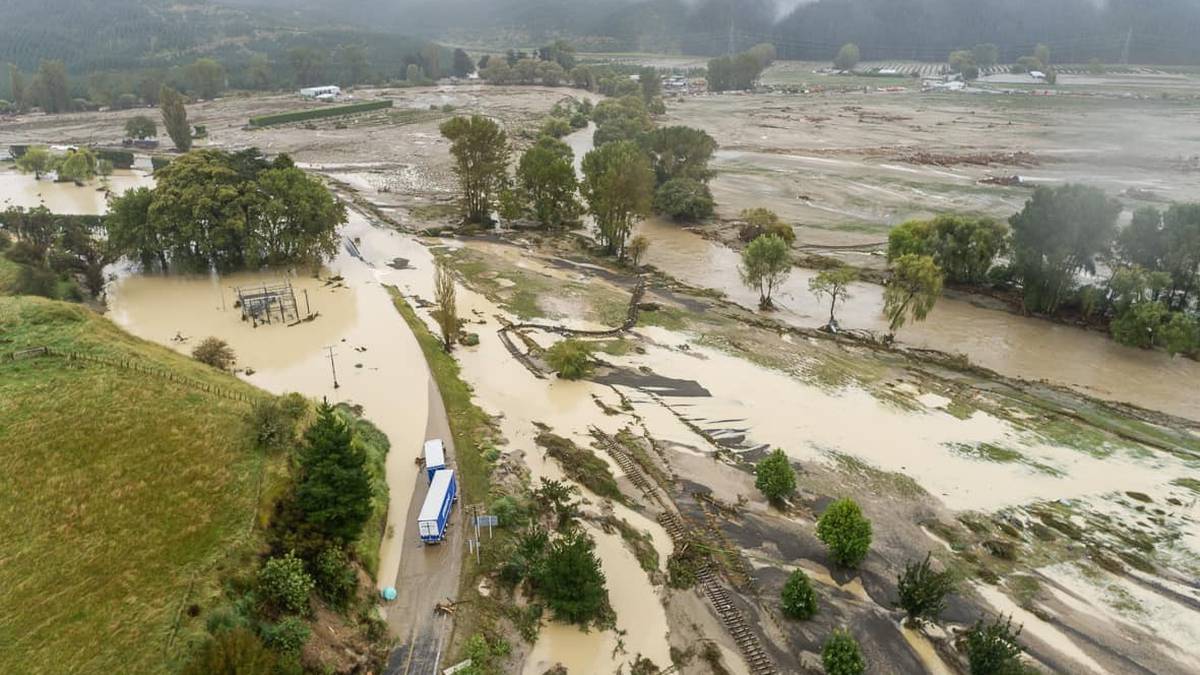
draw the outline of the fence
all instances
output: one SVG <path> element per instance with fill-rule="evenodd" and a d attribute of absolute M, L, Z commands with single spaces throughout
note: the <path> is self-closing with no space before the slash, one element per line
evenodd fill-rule
<path fill-rule="evenodd" d="M 75 351 L 66 351 L 44 346 L 12 352 L 9 359 L 15 361 L 42 356 L 49 356 L 63 358 L 69 361 L 91 363 L 117 368 L 181 385 L 222 398 L 245 403 L 249 403 L 255 400 L 251 396 L 216 385 L 184 376 L 170 370 L 152 366 L 133 358 L 117 358 L 83 353 Z"/>

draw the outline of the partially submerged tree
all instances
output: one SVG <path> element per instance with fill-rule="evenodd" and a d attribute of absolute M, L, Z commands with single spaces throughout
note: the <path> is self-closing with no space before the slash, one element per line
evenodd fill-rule
<path fill-rule="evenodd" d="M 446 352 L 452 351 L 454 342 L 459 330 L 459 320 L 457 315 L 455 282 L 453 272 L 445 262 L 437 260 L 435 270 L 435 309 L 432 314 L 439 327 L 444 348 Z"/>
<path fill-rule="evenodd" d="M 715 140 L 704 130 L 683 126 L 668 126 L 654 129 L 640 136 L 637 140 L 650 159 L 659 185 L 678 178 L 686 178 L 701 182 L 707 182 L 712 176 L 712 171 L 707 167 L 718 146 Z"/>
<path fill-rule="evenodd" d="M 942 291 L 942 274 L 932 257 L 907 254 L 897 259 L 892 268 L 892 274 L 887 283 L 884 293 L 884 311 L 889 323 L 889 330 L 894 333 L 909 320 L 920 321 L 924 320 L 935 304 Z"/>
<path fill-rule="evenodd" d="M 55 158 L 45 146 L 29 146 L 26 150 L 24 154 L 17 158 L 16 165 L 19 170 L 25 173 L 33 173 L 36 180 L 40 179 L 42 175 L 50 171 L 53 167 Z"/>
<path fill-rule="evenodd" d="M 851 297 L 849 291 L 849 286 L 858 279 L 858 271 L 845 265 L 836 267 L 819 272 L 809 283 L 809 289 L 819 300 L 824 296 L 828 296 L 830 303 L 830 312 L 828 326 L 836 326 L 835 313 L 836 306 L 839 301 L 843 302 Z"/>
<path fill-rule="evenodd" d="M 739 238 L 744 242 L 750 242 L 762 235 L 774 235 L 779 237 L 790 247 L 794 242 L 796 234 L 792 227 L 781 219 L 776 213 L 768 209 L 759 207 L 742 210 L 739 215 L 739 219 L 745 222 L 739 231 Z"/>
<path fill-rule="evenodd" d="M 598 147 L 585 155 L 582 164 L 583 180 L 581 190 L 596 223 L 599 237 L 608 252 L 623 260 L 627 241 L 635 219 L 649 214 L 654 180 L 649 162 L 636 144 L 628 141 L 619 141 Z"/>
<path fill-rule="evenodd" d="M 1099 189 L 1078 185 L 1069 184 L 1054 188 L 1042 187 L 1037 189 L 1021 211 L 1009 219 L 1013 232 L 1013 268 L 1023 287 L 1026 311 L 1054 313 L 1075 283 L 1076 276 L 1082 269 L 1094 274 L 1098 257 L 1109 251 L 1117 230 L 1116 221 L 1122 207 L 1117 200 L 1109 198 Z"/>
<path fill-rule="evenodd" d="M 653 205 L 656 211 L 670 216 L 676 220 L 693 222 L 702 220 L 711 216 L 714 210 L 714 201 L 708 186 L 697 180 L 682 177 L 669 180 L 658 187 L 655 193 Z"/>
<path fill-rule="evenodd" d="M 192 142 L 191 127 L 188 120 L 187 112 L 182 95 L 174 89 L 163 85 L 159 94 L 160 106 L 164 128 L 178 151 L 185 152 L 191 149 Z"/>
<path fill-rule="evenodd" d="M 606 580 L 595 552 L 593 541 L 580 531 L 574 531 L 553 541 L 546 552 L 545 559 L 535 572 L 534 578 L 537 591 L 545 600 L 547 606 L 559 620 L 584 626 L 601 619 L 609 610 Z"/>
<path fill-rule="evenodd" d="M 591 347 L 585 342 L 575 339 L 564 339 L 551 346 L 546 353 L 546 361 L 557 373 L 560 378 L 571 380 L 577 380 L 588 376 L 594 368 L 591 356 Z"/>
<path fill-rule="evenodd" d="M 785 281 L 790 274 L 792 266 L 788 245 L 779 237 L 774 235 L 763 235 L 755 239 L 743 250 L 739 269 L 743 282 L 749 287 L 758 290 L 760 295 L 759 308 L 765 310 L 774 309 L 772 295 L 774 290 Z"/>
<path fill-rule="evenodd" d="M 838 565 L 850 568 L 857 567 L 868 553 L 872 536 L 871 522 L 864 517 L 858 504 L 851 498 L 841 498 L 831 503 L 818 520 L 816 531 L 817 537 L 827 545 L 831 556 Z"/>
<path fill-rule="evenodd" d="M 796 486 L 795 477 L 795 472 L 783 450 L 777 448 L 755 466 L 755 485 L 766 498 L 773 503 L 778 504 L 790 497 L 795 491 Z"/>
<path fill-rule="evenodd" d="M 906 611 L 908 623 L 919 625 L 926 620 L 935 620 L 945 607 L 945 598 L 953 588 L 953 577 L 949 571 L 936 572 L 930 564 L 931 554 L 927 554 L 922 562 L 907 562 L 904 570 L 898 577 L 897 590 L 899 598 L 896 604 Z"/>
<path fill-rule="evenodd" d="M 509 150 L 506 134 L 495 121 L 479 115 L 468 117 L 456 117 L 443 123 L 440 128 L 442 136 L 451 141 L 450 153 L 455 157 L 454 171 L 460 182 L 462 212 L 465 222 L 484 223 L 490 219 L 494 198 L 506 179 Z"/>
<path fill-rule="evenodd" d="M 192 356 L 198 361 L 220 370 L 227 370 L 232 367 L 236 359 L 233 349 L 224 341 L 215 337 L 208 337 L 193 349 Z"/>
<path fill-rule="evenodd" d="M 627 255 L 630 263 L 635 269 L 640 267 L 641 261 L 645 255 L 650 246 L 650 239 L 643 235 L 639 234 L 632 237 L 627 246 Z"/>
<path fill-rule="evenodd" d="M 59 180 L 72 181 L 81 184 L 88 181 L 96 175 L 97 160 L 95 155 L 89 148 L 79 148 L 69 151 L 57 161 L 57 172 Z"/>

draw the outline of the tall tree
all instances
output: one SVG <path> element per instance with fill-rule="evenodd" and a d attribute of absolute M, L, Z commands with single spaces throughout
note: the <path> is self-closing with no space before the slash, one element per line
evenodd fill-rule
<path fill-rule="evenodd" d="M 765 310 L 774 309 L 772 295 L 775 289 L 784 282 L 791 272 L 792 264 L 787 243 L 777 235 L 761 235 L 752 241 L 742 252 L 739 270 L 743 281 L 747 286 L 758 290 L 760 294 L 759 308 Z"/>
<path fill-rule="evenodd" d="M 830 312 L 828 326 L 835 326 L 835 311 L 837 303 L 850 298 L 849 285 L 858 279 L 858 271 L 848 266 L 843 265 L 822 271 L 810 280 L 809 289 L 819 300 L 823 296 L 828 296 L 830 303 Z"/>
<path fill-rule="evenodd" d="M 59 60 L 42 60 L 35 79 L 34 87 L 39 93 L 39 104 L 44 112 L 51 113 L 68 112 L 70 105 L 68 76 L 64 62 Z"/>
<path fill-rule="evenodd" d="M 46 147 L 42 146 L 29 146 L 24 153 L 16 161 L 16 165 L 19 170 L 26 173 L 33 173 L 36 181 L 53 168 L 54 161 L 54 157 Z"/>
<path fill-rule="evenodd" d="M 330 193 L 320 181 L 296 167 L 266 169 L 257 175 L 252 207 L 254 220 L 247 239 L 246 263 L 250 266 L 296 264 L 318 265 L 321 261 L 334 255 L 338 245 L 337 226 L 347 221 L 346 207 Z"/>
<path fill-rule="evenodd" d="M 1163 223 L 1167 244 L 1167 252 L 1164 258 L 1164 269 L 1171 275 L 1173 282 L 1173 302 L 1176 307 L 1183 308 L 1188 307 L 1188 298 L 1200 288 L 1200 202 L 1199 203 L 1173 204 L 1163 215 Z"/>
<path fill-rule="evenodd" d="M 490 220 L 494 197 L 507 179 L 506 175 L 509 156 L 509 148 L 506 134 L 495 121 L 479 115 L 468 117 L 456 117 L 443 123 L 440 128 L 441 135 L 451 141 L 450 151 L 455 160 L 454 171 L 459 180 L 461 193 L 461 206 L 464 219 L 468 222 L 483 223 Z"/>
<path fill-rule="evenodd" d="M 535 581 L 538 592 L 545 598 L 547 605 L 560 620 L 585 626 L 603 616 L 608 606 L 606 579 L 594 550 L 594 544 L 585 534 L 575 531 L 552 542 L 543 562 L 535 572 Z"/>
<path fill-rule="evenodd" d="M 651 159 L 658 184 L 662 184 L 674 178 L 687 178 L 706 183 L 713 175 L 708 165 L 718 146 L 715 140 L 706 131 L 684 126 L 659 127 L 640 136 L 639 143 Z"/>
<path fill-rule="evenodd" d="M 300 86 L 309 86 L 317 84 L 323 76 L 326 57 L 324 53 L 310 47 L 304 46 L 289 50 L 287 57 L 296 83 Z"/>
<path fill-rule="evenodd" d="M 577 185 L 573 163 L 573 152 L 566 143 L 549 137 L 543 136 L 521 156 L 516 173 L 517 185 L 522 201 L 530 205 L 539 223 L 546 227 L 556 227 L 575 220 L 579 215 L 581 208 L 576 195 Z"/>
<path fill-rule="evenodd" d="M 24 76 L 18 66 L 14 64 L 9 64 L 8 69 L 10 87 L 10 91 L 14 105 L 18 111 L 24 110 L 27 106 Z"/>
<path fill-rule="evenodd" d="M 892 274 L 886 285 L 884 293 L 884 311 L 889 323 L 889 330 L 893 333 L 910 320 L 919 321 L 924 320 L 935 304 L 941 293 L 943 284 L 942 273 L 932 257 L 907 254 L 897 259 L 892 268 Z"/>
<path fill-rule="evenodd" d="M 475 64 L 467 52 L 460 48 L 455 48 L 453 56 L 453 73 L 456 77 L 465 78 L 475 71 Z"/>
<path fill-rule="evenodd" d="M 160 107 L 164 127 L 168 135 L 177 149 L 182 152 L 190 150 L 192 143 L 191 129 L 183 97 L 180 93 L 173 89 L 163 85 L 159 93 Z"/>
<path fill-rule="evenodd" d="M 138 187 L 128 190 L 117 197 L 110 196 L 107 216 L 105 222 L 107 234 L 107 243 L 114 256 L 129 255 L 137 258 L 146 269 L 156 264 L 164 271 L 168 265 L 168 242 L 150 219 L 149 210 L 155 194 L 148 187 Z"/>
<path fill-rule="evenodd" d="M 365 47 L 359 44 L 352 44 L 339 46 L 335 53 L 335 59 L 340 75 L 340 81 L 343 86 L 351 86 L 363 83 L 367 80 L 370 68 Z"/>
<path fill-rule="evenodd" d="M 1116 219 L 1121 210 L 1120 202 L 1106 197 L 1102 190 L 1080 185 L 1066 185 L 1055 188 L 1043 187 L 1037 189 L 1021 211 L 1010 218 L 1013 234 L 1013 267 L 1023 286 L 1026 310 L 1054 313 L 1069 290 L 1074 286 L 1077 273 L 1082 270 L 1095 273 L 1097 257 L 1109 251 L 1116 232 Z"/>
<path fill-rule="evenodd" d="M 225 68 L 212 58 L 200 58 L 186 68 L 186 76 L 192 92 L 197 98 L 210 99 L 217 97 L 225 87 Z"/>
<path fill-rule="evenodd" d="M 651 208 L 654 177 L 648 160 L 637 145 L 629 141 L 621 141 L 598 146 L 585 156 L 581 165 L 584 178 L 581 188 L 583 195 L 595 220 L 600 238 L 609 253 L 623 260 L 626 243 L 636 218 L 649 215 Z"/>
<path fill-rule="evenodd" d="M 439 259 L 436 264 L 435 273 L 435 309 L 432 315 L 440 329 L 444 350 L 448 352 L 452 351 L 455 339 L 459 330 L 459 321 L 457 313 L 455 280 L 452 271 L 446 263 Z"/>
<path fill-rule="evenodd" d="M 834 64 L 837 69 L 845 71 L 853 70 L 857 65 L 860 59 L 860 51 L 857 45 L 850 43 L 846 43 L 840 48 L 834 59 Z"/>
<path fill-rule="evenodd" d="M 354 441 L 351 429 L 338 415 L 332 406 L 325 402 L 318 407 L 316 420 L 305 434 L 305 442 L 300 452 L 300 473 L 295 492 L 296 504 L 304 514 L 305 522 L 331 543 L 344 546 L 357 540 L 371 512 L 372 487 L 364 450 L 360 444 Z"/>
<path fill-rule="evenodd" d="M 662 79 L 657 68 L 647 66 L 639 69 L 638 75 L 641 92 L 644 101 L 649 105 L 655 98 L 662 96 Z"/>

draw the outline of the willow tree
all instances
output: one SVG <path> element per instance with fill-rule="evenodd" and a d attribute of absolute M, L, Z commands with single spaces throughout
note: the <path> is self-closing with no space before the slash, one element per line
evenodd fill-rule
<path fill-rule="evenodd" d="M 892 269 L 892 275 L 884 290 L 884 310 L 889 322 L 889 330 L 893 333 L 910 320 L 922 322 L 932 309 L 941 293 L 943 284 L 942 272 L 931 256 L 920 256 L 912 254 L 905 254 L 896 260 Z"/>
<path fill-rule="evenodd" d="M 164 85 L 159 93 L 160 105 L 164 127 L 176 148 L 183 153 L 189 151 L 192 143 L 191 130 L 183 97 L 180 93 L 173 89 Z"/>
<path fill-rule="evenodd" d="M 636 219 L 650 214 L 655 180 L 650 161 L 633 141 L 616 141 L 596 148 L 585 155 L 582 164 L 583 180 L 581 190 L 596 223 L 600 238 L 608 253 L 624 259 L 626 243 Z"/>
<path fill-rule="evenodd" d="M 509 156 L 509 149 L 506 135 L 496 122 L 479 115 L 468 117 L 456 117 L 443 123 L 440 128 L 441 135 L 451 142 L 450 152 L 455 158 L 454 172 L 460 181 L 461 205 L 465 221 L 479 223 L 489 220 L 495 196 L 504 184 Z"/>
<path fill-rule="evenodd" d="M 785 241 L 776 235 L 762 235 L 755 239 L 743 250 L 739 270 L 743 281 L 748 287 L 758 290 L 760 294 L 759 308 L 765 310 L 774 309 L 772 295 L 774 290 L 785 281 L 790 274 L 792 263 L 789 253 L 789 248 Z"/>

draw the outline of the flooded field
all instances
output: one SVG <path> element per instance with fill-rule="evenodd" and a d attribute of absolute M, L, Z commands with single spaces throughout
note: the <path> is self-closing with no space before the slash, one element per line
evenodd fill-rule
<path fill-rule="evenodd" d="M 1200 363 L 1185 358 L 1122 346 L 1104 334 L 976 306 L 960 298 L 942 297 L 926 321 L 906 326 L 897 333 L 897 339 L 911 345 L 966 355 L 971 362 L 1009 376 L 1033 380 L 1043 379 L 1075 387 L 1101 398 L 1126 402 L 1200 421 L 1200 397 L 1185 395 L 1200 379 Z M 757 294 L 742 283 L 738 271 L 739 257 L 737 251 L 668 222 L 653 219 L 640 224 L 637 230 L 652 242 L 644 261 L 686 283 L 721 291 L 730 299 L 748 308 L 757 306 Z M 807 288 L 816 271 L 796 267 L 775 296 L 779 310 L 770 316 L 793 325 L 812 328 L 823 325 L 828 320 L 829 305 L 820 303 Z M 851 298 L 837 308 L 837 317 L 842 327 L 886 332 L 887 324 L 882 312 L 882 286 L 858 282 L 851 288 Z"/>
<path fill-rule="evenodd" d="M 343 247 L 319 278 L 304 274 L 264 273 L 206 277 L 181 277 L 139 273 L 122 267 L 108 289 L 111 319 L 132 333 L 188 354 L 203 339 L 212 335 L 226 341 L 235 351 L 242 378 L 275 393 L 298 392 L 308 397 L 363 406 L 365 415 L 387 435 L 391 445 L 387 468 L 390 493 L 388 530 L 394 534 L 383 538 L 378 579 L 379 588 L 394 585 L 402 550 L 405 546 L 406 515 L 418 469 L 413 460 L 419 454 L 426 425 L 429 378 L 422 353 L 382 284 L 387 282 L 388 262 L 422 248 L 410 240 L 375 236 L 375 228 L 357 213 L 343 230 L 343 236 L 357 239 L 364 259 L 355 258 Z M 234 307 L 235 287 L 277 282 L 286 279 L 293 283 L 302 312 L 306 306 L 319 315 L 315 320 L 290 327 L 282 324 L 251 326 Z M 333 350 L 338 385 L 335 389 L 328 347 Z"/>
<path fill-rule="evenodd" d="M 153 186 L 153 178 L 145 171 L 116 169 L 108 180 L 107 191 L 98 179 L 82 186 L 71 183 L 59 183 L 47 179 L 35 180 L 33 174 L 23 174 L 12 170 L 0 169 L 0 210 L 14 206 L 28 208 L 44 206 L 54 213 L 77 215 L 103 215 L 107 210 L 107 198 L 109 193 L 118 195 L 132 188 Z"/>

